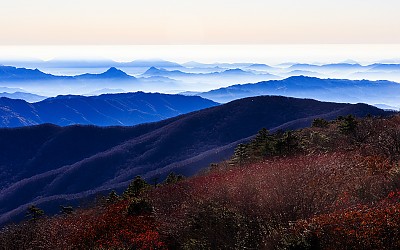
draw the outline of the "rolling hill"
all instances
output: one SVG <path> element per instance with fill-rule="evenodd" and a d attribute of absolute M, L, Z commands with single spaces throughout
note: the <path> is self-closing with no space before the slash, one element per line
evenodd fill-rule
<path fill-rule="evenodd" d="M 50 123 L 62 126 L 77 124 L 82 124 L 103 126 L 120 125 L 129 126 L 144 123 L 158 121 L 186 113 L 217 105 L 217 103 L 195 96 L 191 97 L 179 95 L 173 95 L 137 92 L 136 93 L 114 94 L 106 94 L 98 96 L 60 96 L 53 98 L 49 98 L 36 103 L 28 103 L 22 100 L 16 100 L 5 98 L 0 98 L 0 127 L 14 127 L 34 125 L 46 123 Z"/>
<path fill-rule="evenodd" d="M 33 69 L 19 68 L 18 68 L 10 66 L 0 66 L 0 82 L 7 82 L 30 81 L 48 81 L 61 80 L 59 79 L 65 80 L 69 80 L 73 79 L 72 77 L 62 76 L 56 76 L 49 74 L 47 74 L 37 69 L 31 70 Z"/>
<path fill-rule="evenodd" d="M 24 100 L 31 103 L 34 102 L 38 102 L 43 100 L 47 98 L 47 97 L 29 93 L 23 92 L 17 92 L 19 91 L 11 93 L 6 92 L 0 93 L 0 98 L 3 97 L 5 97 L 11 99 L 19 99 Z"/>
<path fill-rule="evenodd" d="M 262 95 L 279 95 L 302 98 L 310 98 L 323 101 L 340 102 L 346 102 L 357 103 L 359 102 L 371 104 L 382 103 L 393 106 L 399 106 L 398 96 L 400 96 L 400 84 L 395 82 L 385 81 L 352 80 L 332 79 L 322 79 L 314 77 L 298 76 L 294 76 L 281 80 L 277 80 L 265 81 L 253 84 L 240 84 L 214 90 L 199 94 L 202 97 L 219 102 L 226 102 L 246 97 Z"/>
<path fill-rule="evenodd" d="M 180 70 L 171 70 L 161 69 L 154 67 L 152 67 L 142 74 L 142 76 L 147 77 L 152 76 L 167 77 L 185 80 L 188 81 L 198 80 L 203 81 L 220 81 L 222 80 L 234 83 L 238 81 L 243 82 L 243 80 L 250 81 L 257 81 L 264 80 L 279 79 L 280 77 L 267 73 L 255 73 L 238 68 L 221 70 L 217 68 L 216 71 L 211 72 L 203 73 L 184 72 Z M 193 71 L 193 69 L 189 69 L 189 71 Z"/>
<path fill-rule="evenodd" d="M 114 67 L 110 67 L 107 71 L 99 74 L 85 74 L 73 76 L 63 76 L 48 74 L 43 72 L 38 69 L 34 69 L 18 68 L 10 66 L 0 66 L 0 82 L 10 83 L 15 82 L 31 82 L 54 81 L 74 81 L 81 80 L 79 81 L 98 80 L 119 80 L 123 81 L 130 80 L 136 80 L 136 78 L 127 74 L 124 72 Z"/>
<path fill-rule="evenodd" d="M 194 174 L 211 163 L 220 161 L 231 155 L 235 146 L 239 143 L 247 140 L 264 127 L 274 131 L 278 129 L 294 129 L 310 125 L 313 119 L 319 117 L 333 119 L 340 115 L 353 114 L 357 116 L 389 114 L 382 110 L 363 104 L 356 105 L 321 102 L 315 100 L 268 96 L 243 99 L 158 122 L 140 125 L 133 127 L 112 127 L 104 128 L 92 126 L 78 126 L 60 127 L 48 124 L 37 126 L 9 129 L 0 129 L 0 189 L 0 215 L 0 224 L 22 215 L 29 204 L 33 203 L 54 212 L 58 205 L 76 203 L 80 199 L 91 197 L 114 189 L 119 190 L 126 187 L 135 176 L 140 175 L 149 180 L 162 180 L 171 170 L 188 176 Z"/>

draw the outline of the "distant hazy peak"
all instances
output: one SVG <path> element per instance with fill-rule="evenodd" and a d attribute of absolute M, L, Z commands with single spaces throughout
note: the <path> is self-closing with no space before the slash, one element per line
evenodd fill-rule
<path fill-rule="evenodd" d="M 104 74 L 116 76 L 129 76 L 129 75 L 125 73 L 125 72 L 114 67 L 109 68 L 106 72 L 102 73 Z"/>

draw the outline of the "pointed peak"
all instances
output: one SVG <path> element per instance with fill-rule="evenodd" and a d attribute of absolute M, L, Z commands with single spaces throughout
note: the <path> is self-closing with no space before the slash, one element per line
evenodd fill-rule
<path fill-rule="evenodd" d="M 129 78 L 133 77 L 128 75 L 128 74 L 121 70 L 114 67 L 111 67 L 105 72 L 99 75 L 103 75 L 104 77 L 108 77 L 115 78 L 113 77 L 119 78 L 123 77 L 124 78 Z"/>
<path fill-rule="evenodd" d="M 121 75 L 126 75 L 126 73 L 125 72 L 114 67 L 109 68 L 106 72 L 103 73 L 106 74 L 114 74 L 112 75 L 116 74 Z"/>
<path fill-rule="evenodd" d="M 114 67 L 110 67 L 106 72 L 124 72 Z"/>
<path fill-rule="evenodd" d="M 152 72 L 156 71 L 160 71 L 162 70 L 154 66 L 150 67 L 147 71 L 150 72 L 154 71 Z"/>
<path fill-rule="evenodd" d="M 165 70 L 157 68 L 153 66 L 149 68 L 144 74 L 150 74 L 157 73 L 161 71 L 165 71 Z"/>

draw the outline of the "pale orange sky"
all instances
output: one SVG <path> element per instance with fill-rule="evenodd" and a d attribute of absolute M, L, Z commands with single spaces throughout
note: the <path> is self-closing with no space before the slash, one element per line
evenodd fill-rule
<path fill-rule="evenodd" d="M 203 0 L 199 1 L 177 0 L 149 0 L 143 1 L 127 0 L 11 0 L 0 2 L 0 45 L 126 45 L 149 44 L 267 44 L 331 44 L 340 43 L 371 44 L 375 43 L 390 44 L 400 44 L 400 14 L 400 1 L 396 0 L 268 0 Z"/>

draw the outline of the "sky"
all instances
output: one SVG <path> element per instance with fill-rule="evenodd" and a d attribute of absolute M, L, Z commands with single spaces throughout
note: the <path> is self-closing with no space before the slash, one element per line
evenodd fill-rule
<path fill-rule="evenodd" d="M 263 0 L 203 0 L 199 1 L 177 0 L 53 0 L 5 0 L 0 2 L 0 60 L 7 58 L 37 58 L 46 60 L 63 57 L 108 58 L 119 61 L 127 61 L 138 59 L 160 58 L 182 62 L 194 60 L 206 62 L 217 61 L 248 61 L 270 63 L 293 61 L 301 62 L 357 60 L 365 63 L 380 60 L 398 60 L 400 56 L 400 16 L 397 12 L 400 8 L 400 0 Z"/>
<path fill-rule="evenodd" d="M 144 1 L 130 0 L 5 0 L 0 2 L 0 45 L 96 45 L 203 44 L 332 44 L 343 44 L 400 43 L 400 16 L 397 12 L 400 8 L 400 1 L 396 0 L 250 0 L 203 0 L 199 1 L 177 0 L 148 0 Z"/>

